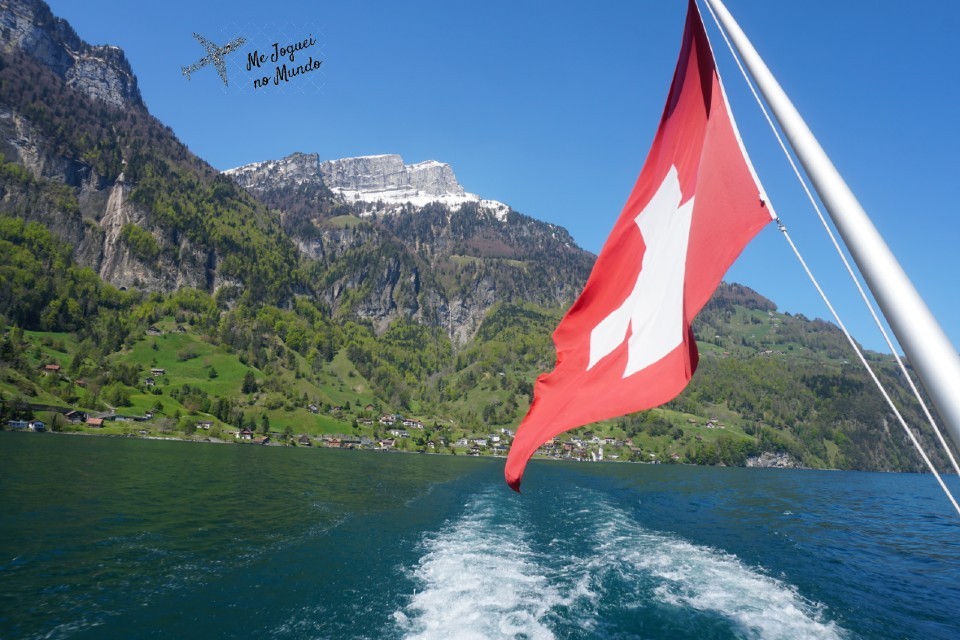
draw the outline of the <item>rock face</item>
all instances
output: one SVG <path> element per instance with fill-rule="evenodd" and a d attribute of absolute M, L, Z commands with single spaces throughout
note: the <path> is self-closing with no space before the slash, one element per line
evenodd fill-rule
<path fill-rule="evenodd" d="M 323 185 L 323 180 L 320 173 L 320 166 L 318 154 L 296 153 L 279 160 L 253 163 L 223 172 L 235 180 L 238 184 L 246 189 L 256 193 L 279 188 L 295 187 L 301 185 Z"/>
<path fill-rule="evenodd" d="M 115 107 L 143 106 L 136 79 L 122 50 L 113 46 L 92 46 L 82 41 L 66 21 L 55 17 L 41 0 L 8 0 L 0 3 L 0 46 L 5 52 L 18 51 L 33 58 L 59 75 L 68 85 L 81 91 L 90 97 Z"/>
<path fill-rule="evenodd" d="M 466 192 L 457 179 L 449 164 L 431 160 L 409 165 L 399 155 L 389 154 L 320 161 L 317 154 L 294 153 L 286 158 L 248 164 L 224 172 L 245 188 L 257 192 L 307 184 L 322 184 L 333 194 L 341 197 L 344 203 L 364 205 L 359 212 L 360 216 L 376 213 L 394 213 L 406 205 L 421 207 L 436 202 L 456 209 L 467 203 L 475 203 L 502 219 L 509 211 L 508 205 L 492 200 L 486 200 L 475 194 Z"/>
<path fill-rule="evenodd" d="M 390 199 L 406 196 L 465 196 L 464 189 L 458 182 L 449 164 L 431 160 L 411 165 L 405 165 L 401 156 L 391 154 L 331 160 L 320 163 L 319 170 L 327 186 L 336 192 L 358 192 L 373 195 L 382 194 Z"/>
<path fill-rule="evenodd" d="M 745 466 L 749 467 L 770 468 L 806 468 L 801 464 L 788 453 L 780 453 L 764 452 L 757 456 L 748 458 Z"/>
<path fill-rule="evenodd" d="M 258 191 L 321 181 L 334 193 L 364 194 L 370 200 L 379 198 L 397 199 L 430 196 L 441 197 L 445 196 L 466 197 L 465 191 L 458 182 L 449 164 L 431 160 L 411 165 L 404 164 L 402 157 L 394 154 L 337 159 L 320 162 L 318 154 L 295 153 L 282 159 L 251 163 L 224 172 L 245 188 Z"/>

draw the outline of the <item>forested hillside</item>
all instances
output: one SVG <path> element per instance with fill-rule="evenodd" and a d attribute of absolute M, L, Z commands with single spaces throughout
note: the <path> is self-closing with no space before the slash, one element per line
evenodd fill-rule
<path fill-rule="evenodd" d="M 497 304 L 468 345 L 456 346 L 442 329 L 413 321 L 396 321 L 381 334 L 362 318 L 335 319 L 307 298 L 298 298 L 290 307 L 228 302 L 192 288 L 168 294 L 118 290 L 72 262 L 70 249 L 39 224 L 7 217 L 0 219 L 0 306 L 4 330 L 0 350 L 0 385 L 5 420 L 40 415 L 57 430 L 92 430 L 99 433 L 231 439 L 243 428 L 285 444 L 299 436 L 373 443 L 386 441 L 400 449 L 486 454 L 506 451 L 512 433 L 529 404 L 533 380 L 554 363 L 550 334 L 563 311 L 528 305 Z M 919 462 L 864 372 L 852 363 L 842 334 L 829 323 L 778 312 L 772 303 L 740 285 L 723 285 L 697 321 L 702 358 L 689 389 L 665 407 L 578 429 L 544 451 L 552 455 L 597 458 L 602 446 L 607 459 L 742 465 L 766 452 L 782 464 L 857 469 L 920 470 Z M 105 429 L 72 424 L 63 415 L 72 408 L 108 418 Z M 899 397 L 903 387 L 888 358 L 872 353 L 872 361 Z M 906 414 L 914 425 L 922 424 L 915 404 L 900 396 Z M 213 427 L 197 433 L 197 424 Z M 397 427 L 405 419 L 414 427 Z"/>

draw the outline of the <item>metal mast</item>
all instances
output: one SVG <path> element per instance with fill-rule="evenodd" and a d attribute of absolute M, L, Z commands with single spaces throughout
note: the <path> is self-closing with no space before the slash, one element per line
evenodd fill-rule
<path fill-rule="evenodd" d="M 926 305 L 864 210 L 789 99 L 721 0 L 706 0 L 715 12 L 775 117 L 852 255 L 905 353 L 937 410 L 955 446 L 960 450 L 960 356 Z"/>

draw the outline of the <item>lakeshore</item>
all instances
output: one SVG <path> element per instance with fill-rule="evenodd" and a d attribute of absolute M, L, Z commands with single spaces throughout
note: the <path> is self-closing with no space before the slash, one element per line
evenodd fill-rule
<path fill-rule="evenodd" d="M 506 458 L 506 450 L 487 451 L 482 454 L 476 446 L 469 449 L 447 448 L 412 449 L 393 446 L 396 440 L 378 441 L 337 436 L 309 438 L 303 435 L 285 441 L 281 438 L 274 440 L 269 436 L 243 438 L 242 430 L 237 431 L 232 439 L 199 435 L 155 434 L 136 432 L 120 433 L 89 429 L 78 429 L 66 431 L 49 431 L 53 435 L 65 435 L 177 442 L 278 447 L 358 450 L 427 454 L 438 456 L 462 456 L 496 458 Z M 618 456 L 609 457 L 561 455 L 555 449 L 550 451 L 538 451 L 532 459 L 543 460 L 586 462 L 615 462 L 639 464 L 663 464 L 659 459 L 622 459 Z M 743 466 L 752 468 L 808 469 L 794 460 L 788 453 L 764 453 L 759 456 L 748 458 Z M 672 457 L 665 464 L 691 464 Z M 574 447 L 568 447 L 567 451 L 574 451 Z"/>

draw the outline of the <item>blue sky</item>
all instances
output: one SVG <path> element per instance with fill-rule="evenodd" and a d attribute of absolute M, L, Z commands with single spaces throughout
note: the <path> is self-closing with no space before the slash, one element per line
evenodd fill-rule
<path fill-rule="evenodd" d="M 130 3 L 125 0 L 52 0 L 48 4 L 88 42 L 121 46 L 131 61 L 147 106 L 194 152 L 220 170 L 304 150 L 324 159 L 397 152 L 409 163 L 432 159 L 450 163 L 465 190 L 505 202 L 527 215 L 567 227 L 581 247 L 598 253 L 639 172 L 659 120 L 677 56 L 687 2 L 483 2 L 263 1 Z M 960 207 L 952 197 L 960 181 L 959 73 L 955 43 L 960 39 L 960 4 L 947 2 L 848 3 L 820 0 L 792 3 L 727 0 L 728 6 L 824 146 L 955 345 L 960 345 Z M 866 313 L 853 303 L 855 294 L 816 219 L 711 22 L 705 17 L 725 86 L 746 145 L 771 200 L 857 338 L 869 348 L 888 351 Z M 726 278 L 748 285 L 775 301 L 782 311 L 827 318 L 827 310 L 772 224 L 749 246 Z M 247 53 L 263 52 L 312 37 L 317 43 L 297 54 L 295 64 L 319 58 L 322 67 L 279 86 L 253 87 L 254 74 L 245 69 Z M 195 31 L 221 45 L 242 34 L 248 42 L 228 60 L 229 87 L 225 87 L 211 67 L 199 71 L 188 81 L 179 71 L 206 53 L 191 35 Z"/>

